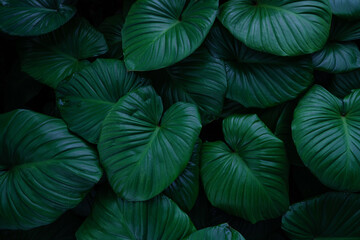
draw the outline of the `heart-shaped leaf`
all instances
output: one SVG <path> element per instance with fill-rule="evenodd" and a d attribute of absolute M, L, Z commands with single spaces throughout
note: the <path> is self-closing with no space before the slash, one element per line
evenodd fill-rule
<path fill-rule="evenodd" d="M 201 145 L 201 140 L 199 139 L 196 143 L 190 160 L 184 171 L 181 174 L 166 190 L 165 188 L 164 194 L 176 202 L 178 206 L 182 209 L 187 212 L 191 210 L 195 204 L 199 191 L 199 171 L 200 173 L 199 166 L 200 151 Z"/>
<path fill-rule="evenodd" d="M 297 203 L 291 206 L 289 211 L 283 216 L 282 223 L 282 228 L 292 240 L 307 240 L 311 239 L 336 240 L 358 240 L 360 235 L 360 194 L 338 193 L 332 192 L 334 193 L 327 193 L 315 198 L 303 202 Z"/>
<path fill-rule="evenodd" d="M 0 229 L 29 229 L 52 223 L 63 213 L 79 204 L 86 194 L 101 177 L 102 173 L 98 160 L 97 153 L 83 141 L 74 135 L 68 132 L 66 124 L 61 120 L 27 110 L 18 110 L 0 115 Z"/>
<path fill-rule="evenodd" d="M 153 85 L 162 98 L 167 101 L 164 101 L 165 107 L 169 107 L 173 104 L 180 101 L 192 103 L 196 104 L 199 108 L 200 113 L 202 117 L 202 122 L 206 124 L 219 116 L 221 112 L 227 85 L 225 69 L 222 61 L 211 56 L 205 48 L 201 48 L 183 61 L 168 68 L 156 71 L 152 74 Z"/>
<path fill-rule="evenodd" d="M 280 57 L 255 51 L 247 47 L 236 39 L 224 28 L 220 24 L 216 24 L 212 29 L 206 42 L 206 45 L 212 55 L 223 60 L 224 60 L 228 84 L 227 94 L 226 97 L 238 102 L 246 107 L 255 107 L 264 108 L 276 105 L 295 98 L 311 84 L 313 79 L 311 58 L 309 56 L 301 57 Z"/>
<path fill-rule="evenodd" d="M 76 234 L 77 240 L 100 239 L 118 240 L 129 239 L 163 240 L 178 239 L 182 239 L 196 230 L 190 219 L 175 203 L 165 196 L 161 195 L 156 197 L 149 201 L 143 202 L 129 202 L 115 196 L 116 195 L 109 191 L 106 193 L 101 193 L 94 205 L 92 213 L 85 221 Z"/>
<path fill-rule="evenodd" d="M 199 239 L 208 240 L 245 240 L 245 239 L 240 233 L 233 229 L 227 224 L 221 224 L 221 225 L 213 227 L 209 227 L 204 229 L 202 229 L 193 233 L 184 240 L 201 240 Z"/>
<path fill-rule="evenodd" d="M 103 23 L 99 26 L 99 30 L 103 33 L 108 45 L 109 49 L 108 53 L 107 51 L 107 56 L 114 58 L 122 58 L 123 56 L 122 43 L 122 30 L 124 22 L 125 21 L 123 15 L 119 14 L 112 16 L 105 19 Z"/>
<path fill-rule="evenodd" d="M 27 40 L 21 44 L 20 49 L 21 49 L 20 54 L 22 58 L 22 70 L 37 80 L 53 88 L 56 88 L 59 82 L 70 76 L 75 72 L 80 70 L 90 63 L 85 59 L 106 53 L 108 49 L 103 35 L 97 31 L 84 19 L 75 19 L 54 32 L 31 39 Z"/>
<path fill-rule="evenodd" d="M 341 100 L 334 96 L 321 86 L 315 85 L 301 100 L 295 110 L 292 126 L 293 138 L 299 154 L 303 162 L 324 185 L 337 190 L 352 191 L 360 191 L 360 130 L 359 126 L 360 122 L 360 90 L 355 91 Z"/>
<path fill-rule="evenodd" d="M 2 0 L 0 3 L 0 30 L 1 30 L 11 35 L 28 36 L 32 36 L 44 34 L 52 31 L 58 28 L 70 20 L 76 12 L 76 8 L 71 4 L 75 4 L 73 0 Z"/>
<path fill-rule="evenodd" d="M 123 62 L 118 60 L 108 59 L 99 59 L 76 74 L 69 80 L 60 85 L 57 89 L 58 105 L 61 115 L 68 124 L 70 130 L 78 134 L 91 143 L 97 143 L 100 135 L 101 127 L 103 121 L 110 110 L 121 97 L 134 90 L 146 84 L 146 80 L 137 76 L 136 74 L 127 71 Z"/>
<path fill-rule="evenodd" d="M 349 18 L 359 19 L 360 17 L 360 5 L 358 0 L 329 0 L 333 14 L 340 17 Z"/>
<path fill-rule="evenodd" d="M 173 105 L 163 114 L 163 107 L 161 99 L 152 87 L 144 87 L 121 98 L 115 105 L 104 120 L 98 147 L 100 154 L 101 162 L 107 174 L 108 179 L 114 191 L 122 197 L 128 200 L 141 201 L 147 200 L 157 195 L 167 188 L 181 173 L 185 168 L 191 157 L 194 146 L 201 129 L 200 116 L 195 105 L 188 103 L 184 103 L 180 102 Z"/>
<path fill-rule="evenodd" d="M 334 75 L 332 80 L 330 84 L 329 85 L 329 91 L 333 94 L 338 97 L 343 98 L 349 94 L 350 94 L 353 89 L 360 89 L 360 69 L 358 70 L 347 73 L 339 74 Z"/>
<path fill-rule="evenodd" d="M 293 56 L 312 53 L 321 49 L 325 44 L 329 34 L 331 19 L 331 9 L 328 0 L 284 0 L 280 1 L 266 0 L 230 0 L 220 6 L 219 19 L 223 24 L 236 38 L 244 43 L 249 47 L 256 50 L 270 53 L 282 56 Z"/>
<path fill-rule="evenodd" d="M 229 213 L 243 218 L 253 223 L 263 220 L 281 216 L 286 210 L 289 204 L 287 182 L 288 164 L 286 160 L 284 146 L 281 140 L 275 137 L 260 119 L 255 115 L 234 115 L 223 120 L 223 130 L 226 143 L 220 141 L 204 143 L 201 155 L 201 178 L 204 184 L 205 191 L 208 198 L 212 205 L 221 209 Z"/>
<path fill-rule="evenodd" d="M 215 20 L 218 8 L 219 0 L 180 0 L 176 1 L 170 0 L 138 0 L 132 6 L 126 19 L 123 31 L 123 48 L 126 67 L 132 71 L 146 71 L 160 69 L 171 65 L 182 60 L 196 50 L 204 40 Z"/>

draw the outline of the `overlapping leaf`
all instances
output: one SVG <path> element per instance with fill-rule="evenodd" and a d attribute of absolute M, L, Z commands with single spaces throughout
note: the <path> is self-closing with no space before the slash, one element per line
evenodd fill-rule
<path fill-rule="evenodd" d="M 78 134 L 90 142 L 97 143 L 100 135 L 101 127 L 103 121 L 108 113 L 118 100 L 129 92 L 137 89 L 146 84 L 146 80 L 127 70 L 123 62 L 118 60 L 108 59 L 99 59 L 90 65 L 74 75 L 71 80 L 65 82 L 57 88 L 58 106 L 62 116 L 69 126 L 70 130 Z"/>
<path fill-rule="evenodd" d="M 129 70 L 136 71 L 146 71 L 160 69 L 171 65 L 182 60 L 196 50 L 204 40 L 215 20 L 218 8 L 219 0 L 180 0 L 176 1 L 170 0 L 139 0 L 134 3 L 131 8 L 126 19 L 123 31 L 123 47 L 126 66 Z"/>
<path fill-rule="evenodd" d="M 243 44 L 235 39 L 229 32 L 218 24 L 216 24 L 211 31 L 207 40 L 206 45 L 212 55 L 223 60 L 224 59 L 228 84 L 227 94 L 227 98 L 234 100 L 246 107 L 256 107 L 263 108 L 273 106 L 295 98 L 311 84 L 313 79 L 311 58 L 309 56 L 297 57 L 280 57 L 255 51 L 247 47 Z"/>
<path fill-rule="evenodd" d="M 107 51 L 107 56 L 114 58 L 122 58 L 123 56 L 122 43 L 122 30 L 124 22 L 125 21 L 123 15 L 119 14 L 106 18 L 103 23 L 99 26 L 99 30 L 103 33 L 108 45 L 109 49 L 108 53 Z"/>
<path fill-rule="evenodd" d="M 355 91 L 341 100 L 331 94 L 321 86 L 315 85 L 302 99 L 295 110 L 292 126 L 293 138 L 299 154 L 303 162 L 324 185 L 337 190 L 352 191 L 360 191 L 360 177 L 359 173 L 360 169 L 360 90 Z"/>
<path fill-rule="evenodd" d="M 144 87 L 134 92 L 130 93 L 119 100 L 104 120 L 98 148 L 100 153 L 101 162 L 105 169 L 109 182 L 116 193 L 120 196 L 128 200 L 136 200 L 141 201 L 150 199 L 165 190 L 181 173 L 185 168 L 191 157 L 192 151 L 201 129 L 200 116 L 195 105 L 188 103 L 179 102 L 173 105 L 163 114 L 163 106 L 160 98 L 151 87 Z"/>
<path fill-rule="evenodd" d="M 20 45 L 20 52 L 22 59 L 22 70 L 24 71 L 37 80 L 53 88 L 56 88 L 59 82 L 70 76 L 75 72 L 80 70 L 90 63 L 85 59 L 106 53 L 108 49 L 103 35 L 97 31 L 84 19 L 75 19 L 54 32 L 35 38 L 27 40 Z"/>
<path fill-rule="evenodd" d="M 97 153 L 78 137 L 68 132 L 66 124 L 61 120 L 26 110 L 18 110 L 0 115 L 0 224 L 0 229 L 29 229 L 52 223 L 63 213 L 79 204 L 85 195 L 102 176 L 102 171 L 99 165 Z"/>
<path fill-rule="evenodd" d="M 263 220 L 281 216 L 286 210 L 289 203 L 287 185 L 287 180 L 288 164 L 286 160 L 284 146 L 281 140 L 275 137 L 267 127 L 260 120 L 256 115 L 235 115 L 225 119 L 223 123 L 223 130 L 226 143 L 220 141 L 204 143 L 201 156 L 201 176 L 208 199 L 214 206 L 222 209 L 229 213 L 243 218 L 253 223 Z"/>
<path fill-rule="evenodd" d="M 208 228 L 202 229 L 193 233 L 184 240 L 198 240 L 202 239 L 211 240 L 245 240 L 245 239 L 240 233 L 233 229 L 227 224 L 222 224 L 217 226 Z"/>
<path fill-rule="evenodd" d="M 80 228 L 76 234 L 77 240 L 100 239 L 118 240 L 129 239 L 164 240 L 177 239 L 182 239 L 196 230 L 190 219 L 175 203 L 165 196 L 161 195 L 156 197 L 149 201 L 143 202 L 129 202 L 117 197 L 111 192 L 106 193 L 101 193 L 95 204 L 91 214 Z"/>
<path fill-rule="evenodd" d="M 0 30 L 1 30 L 11 35 L 28 36 L 32 36 L 44 34 L 52 31 L 58 28 L 70 20 L 76 12 L 76 8 L 71 5 L 75 2 L 71 0 L 2 0 L 0 3 Z"/>
<path fill-rule="evenodd" d="M 330 84 L 329 85 L 329 91 L 333 94 L 338 97 L 343 98 L 347 95 L 350 94 L 353 89 L 360 89 L 360 69 L 358 70 L 347 73 L 339 74 L 334 75 L 332 80 Z"/>
<path fill-rule="evenodd" d="M 303 202 L 297 203 L 291 206 L 289 211 L 282 217 L 282 228 L 292 240 L 324 239 L 329 240 L 355 240 L 359 239 L 360 233 L 360 228 L 358 227 L 360 224 L 360 194 L 338 193 L 327 193 L 318 197 Z"/>
<path fill-rule="evenodd" d="M 293 56 L 312 53 L 319 50 L 324 46 L 329 34 L 331 19 L 331 9 L 328 0 L 284 0 L 280 1 L 266 0 L 230 0 L 220 6 L 219 19 L 228 30 L 239 40 L 246 44 L 247 46 L 256 50 L 270 53 L 282 56 Z"/>
<path fill-rule="evenodd" d="M 333 14 L 340 17 L 346 18 L 350 18 L 359 19 L 360 17 L 360 6 L 358 1 L 356 0 L 329 0 Z"/>

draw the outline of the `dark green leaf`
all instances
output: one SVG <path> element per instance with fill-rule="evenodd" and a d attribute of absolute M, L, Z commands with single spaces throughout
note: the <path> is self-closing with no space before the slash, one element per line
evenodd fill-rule
<path fill-rule="evenodd" d="M 324 46 L 329 34 L 331 19 L 331 9 L 328 0 L 284 0 L 280 1 L 266 0 L 229 0 L 220 7 L 219 19 L 223 24 L 236 38 L 244 43 L 249 47 L 259 51 L 266 52 L 282 56 L 293 56 L 312 53 L 319 50 Z"/>
<path fill-rule="evenodd" d="M 72 5 L 74 1 L 62 0 L 0 0 L 0 30 L 1 30 L 11 35 L 28 36 L 33 36 L 48 33 L 58 28 L 70 20 L 76 12 L 76 8 Z"/>
<path fill-rule="evenodd" d="M 108 179 L 115 192 L 120 196 L 128 200 L 133 200 L 140 201 L 147 200 L 157 195 L 167 188 L 183 171 L 191 158 L 192 151 L 201 129 L 200 116 L 195 105 L 188 103 L 184 103 L 180 102 L 173 105 L 163 114 L 163 107 L 161 99 L 151 87 L 144 87 L 134 92 L 130 93 L 119 100 L 104 120 L 98 148 L 99 149 L 101 162 L 107 174 Z"/>
<path fill-rule="evenodd" d="M 104 22 L 100 25 L 99 30 L 103 33 L 109 47 L 109 52 L 108 50 L 107 56 L 114 58 L 122 58 L 123 56 L 122 43 L 122 30 L 124 22 L 125 21 L 123 15 L 118 14 L 113 16 L 112 16 L 104 20 Z"/>
<path fill-rule="evenodd" d="M 289 203 L 287 186 L 288 170 L 288 164 L 286 160 L 284 146 L 281 140 L 275 137 L 260 119 L 255 115 L 235 115 L 225 119 L 223 123 L 223 130 L 226 143 L 220 141 L 204 143 L 201 156 L 201 178 L 204 184 L 206 194 L 212 205 L 221 209 L 229 213 L 243 218 L 253 223 L 263 220 L 278 217 L 287 209 Z"/>
<path fill-rule="evenodd" d="M 360 194 L 338 193 L 327 193 L 319 197 L 292 205 L 287 213 L 283 216 L 282 223 L 282 228 L 292 240 L 307 240 L 311 239 L 328 240 L 359 240 L 360 232 Z"/>
<path fill-rule="evenodd" d="M 90 65 L 74 75 L 69 81 L 59 85 L 57 89 L 58 106 L 62 116 L 69 126 L 70 130 L 78 134 L 91 143 L 97 143 L 100 135 L 101 127 L 103 121 L 108 113 L 120 98 L 130 92 L 146 84 L 146 80 L 137 76 L 136 74 L 127 71 L 123 62 L 118 60 L 108 59 L 99 59 Z"/>
<path fill-rule="evenodd" d="M 258 107 L 263 108 L 273 106 L 295 98 L 311 84 L 313 79 L 311 58 L 309 56 L 299 57 L 280 57 L 255 51 L 247 47 L 243 44 L 235 39 L 229 32 L 218 24 L 216 24 L 211 31 L 206 43 L 206 45 L 213 56 L 224 60 L 228 84 L 228 88 L 226 97 L 236 101 L 246 107 Z"/>
<path fill-rule="evenodd" d="M 338 97 L 343 98 L 347 95 L 350 94 L 353 89 L 360 89 L 360 69 L 358 70 L 347 73 L 339 74 L 334 75 L 334 76 L 329 86 L 329 88 L 330 92 Z"/>
<path fill-rule="evenodd" d="M 187 215 L 181 211 L 175 203 L 165 196 L 161 195 L 156 197 L 149 201 L 143 202 L 129 202 L 116 197 L 112 192 L 108 191 L 107 193 L 101 193 L 94 205 L 93 211 L 80 228 L 76 234 L 78 240 L 100 239 L 103 240 L 117 240 L 130 239 L 163 240 L 182 239 L 186 236 L 195 231 L 193 224 Z"/>
<path fill-rule="evenodd" d="M 97 31 L 84 19 L 75 19 L 54 32 L 35 38 L 27 40 L 20 45 L 20 52 L 22 59 L 22 70 L 24 71 L 37 80 L 53 88 L 56 88 L 59 82 L 70 76 L 75 72 L 80 70 L 90 63 L 85 59 L 100 55 L 108 51 L 105 39 L 101 33 Z"/>
<path fill-rule="evenodd" d="M 240 233 L 233 229 L 227 224 L 221 224 L 222 225 L 207 228 L 194 232 L 184 240 L 245 240 L 245 239 Z"/>
<path fill-rule="evenodd" d="M 324 185 L 337 190 L 352 191 L 360 191 L 360 130 L 359 126 L 360 122 L 360 90 L 355 91 L 341 100 L 331 94 L 321 86 L 315 85 L 301 100 L 295 110 L 292 126 L 293 138 L 299 154 L 303 162 Z"/>
<path fill-rule="evenodd" d="M 360 17 L 360 5 L 358 0 L 329 0 L 333 14 L 340 17 L 349 18 L 359 19 Z"/>
<path fill-rule="evenodd" d="M 218 0 L 138 0 L 132 6 L 126 19 L 123 31 L 123 47 L 126 67 L 132 71 L 144 71 L 160 69 L 171 65 L 180 61 L 188 56 L 196 50 L 204 40 L 215 20 L 218 8 Z"/>
<path fill-rule="evenodd" d="M 79 204 L 86 194 L 101 177 L 102 173 L 96 152 L 80 139 L 68 132 L 66 124 L 61 120 L 27 110 L 18 110 L 0 115 L 0 224 L 0 229 L 29 229 L 52 223 L 63 213 Z"/>

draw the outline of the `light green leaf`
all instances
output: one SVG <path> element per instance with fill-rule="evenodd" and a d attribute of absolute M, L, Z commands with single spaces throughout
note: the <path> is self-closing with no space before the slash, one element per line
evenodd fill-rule
<path fill-rule="evenodd" d="M 340 17 L 346 18 L 350 18 L 359 19 L 360 17 L 360 5 L 358 0 L 329 0 L 333 14 Z"/>
<path fill-rule="evenodd" d="M 191 157 L 194 146 L 201 129 L 200 116 L 195 105 L 181 102 L 174 104 L 163 115 L 163 107 L 161 99 L 151 87 L 144 87 L 121 98 L 105 118 L 98 147 L 101 161 L 113 190 L 120 196 L 127 200 L 142 201 L 150 199 L 163 191 L 183 172 Z"/>
<path fill-rule="evenodd" d="M 312 53 L 322 49 L 328 37 L 331 23 L 331 9 L 328 0 L 283 0 L 279 1 L 267 0 L 230 0 L 220 6 L 220 13 L 218 17 L 223 24 L 236 38 L 244 43 L 249 47 L 256 50 L 282 56 L 294 56 Z"/>
<path fill-rule="evenodd" d="M 125 19 L 124 19 L 123 15 L 119 14 L 112 16 L 105 19 L 103 23 L 99 26 L 99 30 L 103 33 L 109 47 L 109 51 L 107 52 L 107 56 L 114 58 L 119 58 L 119 59 L 123 57 L 122 42 L 122 30 Z"/>
<path fill-rule="evenodd" d="M 20 45 L 20 53 L 22 60 L 22 70 L 37 80 L 53 88 L 56 88 L 59 82 L 70 76 L 75 72 L 79 71 L 90 63 L 85 59 L 106 53 L 108 49 L 104 38 L 102 34 L 94 29 L 85 19 L 75 19 L 54 32 L 35 38 L 27 40 Z"/>
<path fill-rule="evenodd" d="M 302 99 L 295 110 L 292 126 L 293 137 L 296 147 L 301 158 L 304 163 L 319 180 L 325 185 L 336 190 L 349 191 L 360 191 L 360 130 L 359 126 L 360 122 L 360 90 L 355 91 L 341 100 L 331 94 L 321 86 L 315 85 Z"/>
<path fill-rule="evenodd" d="M 68 132 L 66 124 L 61 120 L 27 110 L 18 110 L 0 115 L 0 217 L 0 229 L 21 229 L 25 230 L 52 223 L 63 213 L 79 204 L 86 194 L 102 176 L 102 171 L 99 165 L 97 153 L 83 141 L 74 135 Z"/>
<path fill-rule="evenodd" d="M 138 0 L 132 6 L 126 19 L 123 31 L 123 48 L 126 66 L 131 71 L 146 71 L 160 69 L 176 63 L 182 60 L 191 54 L 201 45 L 215 20 L 218 8 L 219 0 L 180 0 L 176 1 L 170 0 Z"/>
<path fill-rule="evenodd" d="M 118 60 L 108 59 L 97 59 L 96 61 L 73 76 L 69 81 L 59 85 L 57 89 L 58 106 L 62 116 L 67 123 L 70 130 L 76 133 L 91 143 L 97 143 L 100 135 L 101 127 L 103 121 L 108 113 L 119 99 L 129 92 L 139 88 L 147 83 L 147 81 L 133 73 L 127 71 L 123 62 Z"/>
<path fill-rule="evenodd" d="M 187 212 L 191 210 L 195 204 L 197 198 L 199 193 L 199 177 L 200 173 L 199 167 L 199 163 L 201 144 L 202 144 L 200 138 L 196 143 L 190 160 L 185 169 L 177 179 L 166 189 L 165 188 L 164 194 L 176 202 L 179 207 L 183 210 Z"/>
<path fill-rule="evenodd" d="M 331 193 L 327 193 L 315 198 L 302 202 L 297 203 L 291 206 L 288 212 L 282 217 L 282 228 L 292 240 L 307 240 L 311 239 L 318 240 L 359 240 L 360 232 L 360 206 L 360 194 L 338 193 L 333 192 Z"/>
<path fill-rule="evenodd" d="M 284 146 L 281 140 L 275 137 L 260 119 L 255 115 L 234 115 L 225 119 L 223 123 L 223 130 L 226 143 L 220 141 L 204 143 L 201 155 L 201 177 L 205 190 L 207 196 L 212 205 L 221 209 L 231 214 L 245 219 L 253 223 L 264 220 L 281 216 L 286 210 L 289 203 L 287 182 L 288 174 L 288 164 L 286 160 Z"/>
<path fill-rule="evenodd" d="M 225 64 L 228 86 L 226 97 L 239 103 L 246 107 L 255 107 L 264 108 L 277 105 L 284 102 L 295 98 L 311 84 L 313 80 L 311 57 L 307 56 L 299 57 L 282 57 L 254 51 L 232 37 L 230 33 L 219 24 L 216 24 L 211 31 L 206 42 L 206 45 L 212 55 L 223 60 Z"/>
<path fill-rule="evenodd" d="M 161 195 L 156 197 L 149 201 L 143 202 L 129 202 L 115 196 L 116 195 L 109 191 L 106 193 L 101 193 L 94 205 L 92 213 L 85 221 L 76 234 L 78 240 L 100 239 L 103 240 L 120 240 L 129 239 L 133 240 L 137 239 L 156 240 L 182 239 L 196 230 L 189 217 L 183 212 L 178 207 L 175 203 L 165 196 Z"/>
<path fill-rule="evenodd" d="M 240 233 L 233 229 L 227 224 L 222 224 L 214 227 L 210 227 L 203 229 L 202 229 L 193 233 L 184 240 L 245 240 L 245 239 Z"/>
<path fill-rule="evenodd" d="M 151 74 L 152 81 L 155 88 L 165 101 L 164 102 L 166 108 L 179 101 L 193 103 L 197 105 L 201 114 L 203 123 L 205 124 L 215 119 L 220 115 L 222 108 L 227 85 L 224 65 L 222 61 L 211 56 L 205 48 L 201 48 L 193 54 L 181 62 L 163 70 L 156 71 Z"/>
<path fill-rule="evenodd" d="M 70 20 L 76 12 L 76 8 L 73 5 L 75 1 L 61 0 L 0 0 L 0 30 L 1 30 L 11 35 L 26 36 L 34 36 L 48 33 L 58 28 Z"/>
<path fill-rule="evenodd" d="M 360 69 L 358 70 L 347 73 L 339 74 L 334 75 L 332 80 L 330 84 L 329 85 L 329 91 L 336 96 L 340 98 L 344 98 L 346 96 L 351 93 L 352 90 L 356 89 L 360 89 Z"/>

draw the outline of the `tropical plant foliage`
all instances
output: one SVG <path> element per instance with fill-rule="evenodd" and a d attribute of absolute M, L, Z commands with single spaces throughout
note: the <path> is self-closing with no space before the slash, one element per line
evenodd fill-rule
<path fill-rule="evenodd" d="M 360 240 L 360 0 L 0 0 L 0 157 L 0 239 L 13 240 L 181 240 L 326 240 Z"/>

